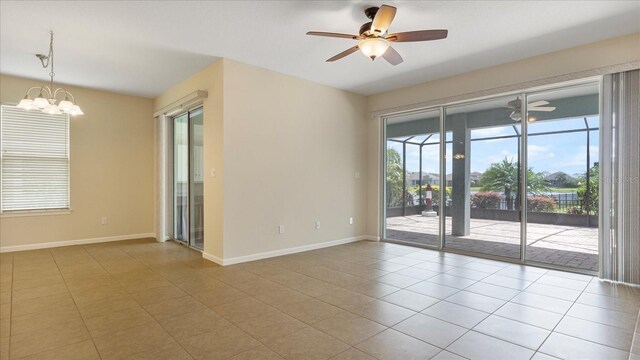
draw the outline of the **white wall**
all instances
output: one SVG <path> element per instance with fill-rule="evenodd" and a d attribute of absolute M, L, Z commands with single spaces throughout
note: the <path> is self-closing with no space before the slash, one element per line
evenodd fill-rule
<path fill-rule="evenodd" d="M 70 180 L 71 214 L 12 217 L 0 216 L 0 246 L 5 250 L 13 250 L 65 241 L 117 237 L 154 236 L 154 174 L 153 99 L 144 98 L 74 87 L 64 87 L 72 92 L 86 115 L 70 118 Z M 0 79 L 0 101 L 7 104 L 17 104 L 29 87 L 42 85 L 42 81 L 38 81 L 2 75 Z M 108 225 L 101 225 L 102 216 L 108 217 Z"/>

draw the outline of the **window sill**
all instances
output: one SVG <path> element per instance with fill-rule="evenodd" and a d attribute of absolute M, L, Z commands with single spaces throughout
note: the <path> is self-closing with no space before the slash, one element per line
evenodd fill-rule
<path fill-rule="evenodd" d="M 0 218 L 26 217 L 35 216 L 39 216 L 62 215 L 68 215 L 72 213 L 72 209 L 56 209 L 54 210 L 43 210 L 21 211 L 11 211 L 0 213 Z"/>

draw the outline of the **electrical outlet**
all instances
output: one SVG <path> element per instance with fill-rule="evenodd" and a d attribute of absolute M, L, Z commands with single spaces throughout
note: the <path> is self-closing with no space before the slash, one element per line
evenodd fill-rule
<path fill-rule="evenodd" d="M 353 217 L 350 217 L 349 220 L 349 224 L 352 225 L 353 225 L 354 222 Z"/>
<path fill-rule="evenodd" d="M 315 223 L 315 227 L 316 229 L 320 229 L 321 226 L 320 221 L 316 221 Z"/>
<path fill-rule="evenodd" d="M 278 233 L 281 234 L 283 234 L 285 232 L 284 225 L 279 225 L 278 229 Z"/>
<path fill-rule="evenodd" d="M 105 216 L 104 215 L 101 219 L 101 224 L 104 225 L 108 224 L 108 218 Z"/>

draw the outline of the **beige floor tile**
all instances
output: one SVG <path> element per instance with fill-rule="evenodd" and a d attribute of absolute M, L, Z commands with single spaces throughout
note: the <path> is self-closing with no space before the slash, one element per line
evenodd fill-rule
<path fill-rule="evenodd" d="M 112 333 L 123 330 L 140 326 L 147 323 L 154 322 L 154 320 L 145 310 L 138 306 L 117 311 L 104 315 L 91 318 L 85 320 L 86 325 L 92 336 L 95 338 Z"/>
<path fill-rule="evenodd" d="M 201 302 L 206 306 L 211 308 L 212 307 L 220 305 L 234 302 L 248 297 L 248 295 L 241 291 L 229 286 L 225 286 L 217 289 L 212 289 L 199 292 L 191 292 L 192 296 L 197 299 Z"/>
<path fill-rule="evenodd" d="M 416 312 L 384 301 L 376 300 L 359 307 L 353 307 L 348 309 L 349 311 L 386 326 L 392 326 L 414 315 Z"/>
<path fill-rule="evenodd" d="M 27 332 L 11 336 L 10 345 L 11 357 L 22 357 L 43 352 L 51 349 L 81 342 L 90 339 L 89 334 L 84 324 L 80 321 L 73 321 L 56 325 L 55 327 L 29 332 Z"/>
<path fill-rule="evenodd" d="M 495 312 L 496 315 L 525 323 L 545 329 L 550 330 L 554 329 L 563 316 L 560 314 L 547 311 L 527 306 L 514 303 L 508 303 Z"/>
<path fill-rule="evenodd" d="M 51 349 L 43 352 L 19 358 L 13 357 L 14 359 L 27 360 L 90 360 L 94 359 L 99 360 L 100 357 L 92 341 L 88 340 L 81 342 Z"/>
<path fill-rule="evenodd" d="M 11 328 L 11 332 L 12 336 L 17 334 L 50 328 L 61 323 L 75 321 L 82 321 L 81 317 L 75 306 L 66 306 L 58 308 L 45 310 L 34 313 L 12 317 Z"/>
<path fill-rule="evenodd" d="M 534 350 L 538 349 L 548 336 L 550 331 L 517 321 L 505 318 L 495 315 L 491 315 L 473 329 L 475 331 L 501 339 Z"/>
<path fill-rule="evenodd" d="M 276 353 L 264 346 L 259 346 L 259 347 L 243 352 L 231 358 L 231 360 L 280 360 L 284 359 Z"/>
<path fill-rule="evenodd" d="M 280 310 L 299 320 L 308 324 L 314 324 L 332 317 L 341 312 L 344 312 L 340 308 L 314 299 L 310 299 L 302 302 L 285 305 L 280 307 Z"/>
<path fill-rule="evenodd" d="M 10 318 L 6 318 L 4 319 L 0 319 L 0 338 L 3 338 L 11 336 L 10 335 L 11 324 L 11 320 Z"/>
<path fill-rule="evenodd" d="M 434 357 L 433 356 L 432 360 L 466 360 L 463 357 L 450 352 L 445 350 L 443 350 Z"/>
<path fill-rule="evenodd" d="M 55 284 L 42 286 L 31 288 L 29 288 L 13 291 L 12 300 L 13 303 L 19 302 L 27 299 L 31 299 L 39 297 L 50 296 L 68 293 L 68 289 L 64 283 L 57 283 Z"/>
<path fill-rule="evenodd" d="M 288 315 L 278 311 L 270 312 L 236 323 L 236 325 L 253 337 L 262 342 L 265 342 L 286 336 L 297 331 L 299 331 L 307 327 L 308 325 Z"/>
<path fill-rule="evenodd" d="M 362 294 L 377 298 L 383 297 L 401 289 L 396 287 L 373 280 L 371 280 L 358 285 L 352 289 L 352 290 Z"/>
<path fill-rule="evenodd" d="M 127 356 L 127 360 L 189 360 L 193 359 L 177 342 L 170 343 L 164 344 L 149 350 Z"/>
<path fill-rule="evenodd" d="M 275 308 L 269 305 L 250 297 L 230 303 L 228 303 L 211 307 L 211 309 L 228 320 L 235 323 L 270 312 L 277 311 Z"/>
<path fill-rule="evenodd" d="M 138 304 L 131 296 L 124 294 L 114 294 L 114 296 L 99 300 L 90 302 L 80 302 L 77 306 L 84 319 L 91 319 L 95 317 L 107 315 L 111 313 L 140 306 Z"/>
<path fill-rule="evenodd" d="M 341 313 L 312 326 L 350 345 L 355 345 L 374 335 L 386 329 L 387 327 L 363 317 L 348 313 Z"/>
<path fill-rule="evenodd" d="M 12 318 L 11 317 L 11 312 L 12 308 L 11 303 L 7 303 L 3 304 L 0 304 L 0 319 Z"/>
<path fill-rule="evenodd" d="M 413 292 L 404 289 L 393 293 L 380 299 L 381 300 L 415 311 L 421 311 L 439 302 L 440 300 L 435 298 Z"/>
<path fill-rule="evenodd" d="M 474 331 L 470 331 L 450 345 L 446 350 L 470 359 L 512 360 L 529 359 L 533 356 L 534 351 L 496 338 L 479 333 Z"/>
<path fill-rule="evenodd" d="M 63 294 L 27 299 L 15 302 L 12 306 L 12 316 L 19 316 L 44 311 L 49 310 L 69 308 L 75 307 L 72 297 L 67 293 L 61 293 Z"/>
<path fill-rule="evenodd" d="M 468 331 L 466 328 L 452 324 L 448 322 L 432 317 L 421 314 L 417 314 L 392 327 L 396 330 L 441 348 L 445 348 L 461 336 Z"/>
<path fill-rule="evenodd" d="M 135 354 L 150 350 L 159 348 L 161 346 L 174 342 L 173 338 L 155 322 L 151 322 L 140 326 L 107 334 L 102 336 L 93 338 L 95 344 L 101 357 L 103 360 L 116 359 L 127 359 Z"/>
<path fill-rule="evenodd" d="M 179 298 L 171 299 L 166 300 L 143 305 L 143 308 L 152 315 L 156 319 L 160 318 L 171 317 L 182 314 L 203 310 L 207 309 L 202 303 L 192 297 L 187 295 Z"/>
<path fill-rule="evenodd" d="M 64 281 L 61 275 L 58 273 L 50 275 L 42 276 L 30 276 L 23 278 L 14 278 L 12 288 L 14 292 L 20 290 L 24 289 L 37 288 L 41 288 L 46 286 L 57 285 L 64 285 Z"/>
<path fill-rule="evenodd" d="M 206 333 L 183 339 L 179 341 L 185 350 L 196 360 L 213 359 L 227 359 L 260 346 L 259 342 L 235 326 L 231 325 L 219 331 Z"/>
<path fill-rule="evenodd" d="M 405 360 L 420 359 L 428 359 L 436 355 L 441 349 L 392 329 L 389 329 L 367 340 L 356 346 L 359 349 L 381 360 L 394 360 L 401 359 Z"/>
<path fill-rule="evenodd" d="M 172 336 L 177 340 L 195 336 L 202 333 L 218 331 L 229 326 L 230 323 L 211 310 L 205 308 L 205 309 L 178 315 L 171 317 L 167 317 L 159 318 L 158 321 L 163 328 Z"/>
<path fill-rule="evenodd" d="M 188 295 L 179 288 L 173 285 L 168 285 L 170 286 L 166 286 L 149 289 L 133 292 L 130 293 L 136 301 L 142 305 L 174 299 Z"/>
<path fill-rule="evenodd" d="M 560 322 L 554 330 L 555 332 L 579 338 L 619 349 L 627 352 L 631 347 L 634 334 L 633 330 L 627 330 L 581 319 L 565 316 Z"/>
<path fill-rule="evenodd" d="M 10 341 L 10 337 L 0 337 L 0 360 L 9 360 Z"/>
<path fill-rule="evenodd" d="M 355 348 L 351 348 L 331 358 L 331 360 L 375 360 L 375 358 L 367 354 L 366 353 Z"/>
<path fill-rule="evenodd" d="M 333 305 L 344 308 L 350 306 L 359 306 L 365 304 L 374 300 L 374 298 L 364 295 L 349 290 L 343 289 L 339 290 L 325 294 L 319 296 L 318 299 Z"/>
<path fill-rule="evenodd" d="M 305 328 L 305 329 L 292 334 L 266 343 L 267 346 L 275 351 L 286 359 L 326 359 L 338 354 L 348 349 L 349 345 L 319 331 L 319 330 L 311 328 Z"/>
<path fill-rule="evenodd" d="M 0 289 L 0 304 L 11 303 L 12 301 L 12 292 L 9 288 L 9 290 L 4 290 Z"/>
<path fill-rule="evenodd" d="M 575 303 L 567 313 L 567 316 L 578 318 L 595 322 L 628 330 L 633 331 L 638 320 L 626 313 L 582 304 Z"/>
<path fill-rule="evenodd" d="M 291 304 L 307 301 L 312 299 L 312 297 L 294 290 L 286 288 L 281 290 L 271 291 L 265 292 L 261 294 L 255 296 L 255 298 L 277 308 Z"/>

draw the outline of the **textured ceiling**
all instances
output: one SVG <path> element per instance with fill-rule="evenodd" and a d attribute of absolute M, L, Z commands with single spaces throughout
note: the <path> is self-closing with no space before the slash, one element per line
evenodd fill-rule
<path fill-rule="evenodd" d="M 449 29 L 449 39 L 431 42 L 394 44 L 406 62 L 394 67 L 380 59 L 372 62 L 359 52 L 332 64 L 323 61 L 355 44 L 352 40 L 305 36 L 309 30 L 355 33 L 366 20 L 364 8 L 383 4 L 369 1 L 215 1 L 4 1 L 0 1 L 0 73 L 46 79 L 47 73 L 32 54 L 47 52 L 49 29 L 56 33 L 56 80 L 63 83 L 150 97 L 155 96 L 221 57 L 227 58 L 335 87 L 367 95 L 486 67 L 640 31 L 640 1 L 385 1 L 399 9 L 390 32 L 444 28 Z"/>

